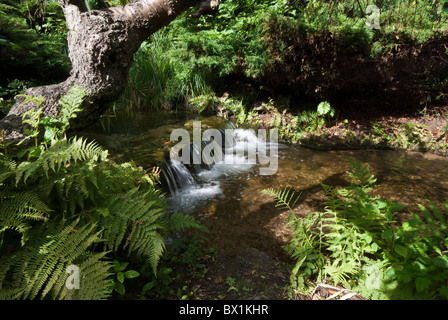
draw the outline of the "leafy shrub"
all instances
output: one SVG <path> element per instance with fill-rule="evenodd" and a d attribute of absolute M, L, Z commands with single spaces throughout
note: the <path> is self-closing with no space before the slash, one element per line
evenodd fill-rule
<path fill-rule="evenodd" d="M 222 78 L 233 73 L 255 78 L 262 74 L 267 62 L 265 52 L 261 44 L 261 34 L 263 22 L 269 14 L 280 14 L 286 11 L 286 1 L 277 1 L 229 0 L 221 3 L 218 13 L 214 16 L 206 15 L 197 20 L 189 17 L 192 9 L 152 36 L 135 55 L 135 62 L 130 72 L 130 84 L 124 96 L 125 101 L 130 101 L 138 105 L 146 105 L 156 107 L 166 106 L 170 107 L 176 104 L 197 96 L 210 94 L 213 90 L 217 91 L 222 84 Z"/>
<path fill-rule="evenodd" d="M 143 43 L 134 57 L 135 62 L 130 71 L 130 81 L 121 99 L 125 103 L 140 107 L 166 108 L 170 109 L 179 103 L 183 102 L 190 97 L 194 97 L 209 92 L 209 88 L 202 74 L 192 61 L 186 60 L 189 56 L 177 55 L 181 50 L 176 47 L 176 42 L 162 31 L 159 31 L 151 36 L 149 40 Z"/>
<path fill-rule="evenodd" d="M 68 75 L 70 68 L 70 63 L 67 52 L 65 21 L 61 9 L 57 3 L 48 4 L 46 7 L 45 17 L 41 25 L 34 25 L 34 28 L 29 24 L 30 20 L 25 2 L 7 1 L 4 3 L 0 4 L 0 73 L 4 76 L 0 85 L 6 87 L 8 83 L 16 79 L 23 80 L 33 80 L 41 82 L 49 82 L 63 79 Z"/>
<path fill-rule="evenodd" d="M 336 114 L 336 110 L 327 101 L 323 101 L 318 104 L 316 111 L 312 110 L 306 110 L 299 112 L 295 119 L 296 126 L 298 131 L 302 131 L 304 126 L 305 130 L 313 133 L 316 131 L 320 131 L 325 124 L 329 125 L 331 120 Z"/>
<path fill-rule="evenodd" d="M 354 159 L 349 158 L 352 169 L 350 176 L 356 180 L 348 187 L 337 189 L 324 185 L 324 189 L 329 199 L 324 212 L 314 212 L 301 219 L 294 216 L 291 203 L 295 196 L 284 190 L 266 189 L 264 192 L 278 199 L 278 204 L 290 208 L 289 223 L 292 229 L 292 239 L 285 248 L 296 261 L 293 271 L 292 283 L 295 290 L 301 293 L 309 293 L 313 281 L 321 282 L 325 280 L 338 284 L 356 288 L 367 297 L 386 298 L 403 297 L 407 299 L 414 298 L 413 291 L 427 298 L 448 298 L 448 289 L 446 279 L 448 275 L 447 242 L 447 203 L 444 212 L 429 201 L 430 210 L 419 204 L 422 215 L 412 214 L 413 218 L 403 222 L 396 221 L 395 212 L 402 210 L 404 206 L 389 200 L 385 201 L 370 195 L 376 181 L 367 166 L 363 165 Z"/>
<path fill-rule="evenodd" d="M 2 154 L 0 158 L 0 253 L 0 297 L 4 299 L 102 299 L 111 296 L 113 267 L 108 259 L 112 253 L 116 255 L 126 254 L 129 258 L 143 261 L 140 272 L 156 273 L 159 260 L 165 249 L 164 237 L 187 227 L 202 228 L 192 217 L 181 213 L 167 214 L 167 203 L 164 196 L 155 185 L 157 177 L 147 173 L 131 163 L 117 164 L 109 160 L 108 153 L 95 143 L 77 137 L 69 138 L 65 136 L 66 123 L 75 116 L 83 97 L 81 88 L 75 88 L 66 96 L 61 99 L 61 116 L 53 127 L 47 122 L 47 127 L 52 129 L 51 134 L 43 134 L 49 139 L 44 143 L 30 147 L 26 162 Z M 81 277 L 79 289 L 71 290 L 65 285 L 68 278 L 66 269 L 74 265 L 78 267 Z M 36 129 L 40 130 L 39 121 L 44 120 L 37 117 L 32 122 Z M 121 285 L 115 285 L 119 292 L 123 292 Z"/>

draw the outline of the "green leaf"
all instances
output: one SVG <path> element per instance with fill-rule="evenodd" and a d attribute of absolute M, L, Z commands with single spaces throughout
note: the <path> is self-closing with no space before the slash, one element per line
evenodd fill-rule
<path fill-rule="evenodd" d="M 114 270 L 117 272 L 124 271 L 128 265 L 130 263 L 126 262 L 120 263 L 121 262 L 115 261 L 114 262 Z"/>
<path fill-rule="evenodd" d="M 385 215 L 387 222 L 393 222 L 393 214 L 391 212 L 387 211 L 385 214 Z"/>
<path fill-rule="evenodd" d="M 42 151 L 42 149 L 38 147 L 36 147 L 32 149 L 31 150 L 28 156 L 28 159 L 30 159 L 34 157 L 37 158 L 39 157 Z"/>
<path fill-rule="evenodd" d="M 419 278 L 421 277 L 415 279 L 416 288 L 417 292 L 421 292 L 426 291 L 429 287 L 431 283 L 431 279 L 425 278 Z"/>
<path fill-rule="evenodd" d="M 373 239 L 372 236 L 371 236 L 367 234 L 363 234 L 361 237 L 369 244 L 371 243 Z"/>
<path fill-rule="evenodd" d="M 316 267 L 313 263 L 309 262 L 307 262 L 306 265 L 308 268 L 312 270 L 316 268 Z"/>
<path fill-rule="evenodd" d="M 406 258 L 408 254 L 408 250 L 407 248 L 400 245 L 395 245 L 394 250 L 397 253 L 402 256 Z"/>
<path fill-rule="evenodd" d="M 18 159 L 20 159 L 30 150 L 28 149 L 24 149 L 26 150 L 19 151 L 16 155 Z"/>
<path fill-rule="evenodd" d="M 318 114 L 322 116 L 323 115 L 331 114 L 329 115 L 332 116 L 334 115 L 334 111 L 331 107 L 330 103 L 326 101 L 323 101 L 318 105 L 317 110 Z"/>
<path fill-rule="evenodd" d="M 448 269 L 448 256 L 444 255 L 443 256 L 437 257 L 433 259 L 433 264 L 440 268 L 447 269 Z"/>
<path fill-rule="evenodd" d="M 124 295 L 125 291 L 125 288 L 123 284 L 118 282 L 116 282 L 114 288 L 120 295 Z"/>
<path fill-rule="evenodd" d="M 46 128 L 52 127 L 50 128 L 55 128 L 63 123 L 58 119 L 50 118 L 51 117 L 46 117 L 41 119 L 40 118 L 40 123 Z"/>
<path fill-rule="evenodd" d="M 386 277 L 391 278 L 389 279 L 394 279 L 396 275 L 396 271 L 395 268 L 389 268 L 385 273 Z"/>
<path fill-rule="evenodd" d="M 402 224 L 402 228 L 403 230 L 408 232 L 417 230 L 418 229 L 413 226 L 413 225 L 415 220 L 411 220 L 407 221 Z"/>
<path fill-rule="evenodd" d="M 387 207 L 387 202 L 382 200 L 378 200 L 376 201 L 378 205 L 379 210 L 380 209 L 385 209 L 383 208 Z"/>
<path fill-rule="evenodd" d="M 142 294 L 144 294 L 149 291 L 156 285 L 156 281 L 152 281 L 147 283 L 143 286 L 142 290 Z"/>
<path fill-rule="evenodd" d="M 428 267 L 423 263 L 417 260 L 418 261 L 414 261 L 411 263 L 412 269 L 414 274 L 420 276 L 426 276 L 428 272 Z"/>
<path fill-rule="evenodd" d="M 124 274 L 126 278 L 130 279 L 138 277 L 140 274 L 140 273 L 134 270 L 129 270 L 124 273 Z"/>
<path fill-rule="evenodd" d="M 122 272 L 118 272 L 117 275 L 117 280 L 121 283 L 123 283 L 125 278 L 125 274 Z"/>
<path fill-rule="evenodd" d="M 405 271 L 398 273 L 398 280 L 404 282 L 404 283 L 408 283 L 412 280 L 412 276 L 406 271 Z"/>
<path fill-rule="evenodd" d="M 44 138 L 44 139 L 46 142 L 50 142 L 56 135 L 57 131 L 57 129 L 51 127 L 47 127 L 45 131 Z"/>
<path fill-rule="evenodd" d="M 392 230 L 388 229 L 389 230 L 384 230 L 381 235 L 382 238 L 386 240 L 391 241 L 393 237 L 393 233 Z"/>
<path fill-rule="evenodd" d="M 446 286 L 442 286 L 442 287 L 438 289 L 439 294 L 444 297 L 447 298 L 448 298 L 448 287 Z"/>
<path fill-rule="evenodd" d="M 376 244 L 375 242 L 371 244 L 370 247 L 373 252 L 375 252 L 379 249 L 379 245 L 378 247 L 377 242 Z"/>
<path fill-rule="evenodd" d="M 405 205 L 397 203 L 390 201 L 390 212 L 393 212 L 402 210 L 405 206 Z"/>

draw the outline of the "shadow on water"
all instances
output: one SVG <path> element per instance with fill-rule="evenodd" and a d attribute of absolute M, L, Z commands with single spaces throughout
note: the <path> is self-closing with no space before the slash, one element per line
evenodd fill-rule
<path fill-rule="evenodd" d="M 223 188 L 223 192 L 226 196 L 223 201 L 215 201 L 204 207 L 201 214 L 205 216 L 204 223 L 210 230 L 210 239 L 211 245 L 225 250 L 228 255 L 238 255 L 246 248 L 255 248 L 273 257 L 287 262 L 289 258 L 283 248 L 291 237 L 287 224 L 289 209 L 277 206 L 276 201 L 272 197 L 262 194 L 261 191 L 266 188 L 276 188 L 275 178 L 264 178 L 253 173 L 242 175 L 232 184 Z M 296 215 L 303 215 L 315 211 L 320 211 L 324 209 L 325 196 L 321 184 L 317 183 L 302 189 L 290 185 L 290 194 L 294 194 L 295 204 L 293 208 Z M 323 183 L 341 186 L 349 184 L 341 172 L 324 179 Z"/>
<path fill-rule="evenodd" d="M 336 187 L 349 185 L 352 181 L 348 174 L 350 167 L 345 155 L 351 156 L 368 165 L 377 180 L 373 194 L 405 204 L 407 210 L 418 212 L 417 204 L 425 204 L 428 199 L 441 206 L 444 201 L 448 201 L 448 159 L 436 155 L 408 152 L 369 150 L 331 151 L 313 150 L 294 145 L 280 144 L 278 152 L 278 171 L 272 175 L 260 175 L 258 166 L 233 165 L 229 166 L 215 165 L 209 170 L 201 172 L 191 172 L 195 180 L 187 190 L 181 190 L 168 198 L 173 210 L 179 210 L 195 215 L 210 229 L 209 240 L 211 246 L 221 249 L 231 255 L 236 255 L 246 248 L 255 248 L 266 253 L 272 257 L 287 261 L 287 257 L 283 248 L 291 236 L 287 225 L 288 211 L 284 208 L 276 207 L 276 202 L 273 198 L 261 193 L 262 189 L 273 188 L 278 189 L 289 187 L 300 196 L 293 211 L 299 216 L 303 216 L 314 211 L 323 211 L 326 199 L 322 186 L 324 184 Z M 156 119 L 146 114 L 139 117 L 138 123 L 128 131 L 120 129 L 121 123 L 134 120 L 122 118 L 114 125 L 109 125 L 107 133 L 98 128 L 90 130 L 86 135 L 97 140 L 106 148 L 118 162 L 133 160 L 137 163 L 149 166 L 154 165 L 154 157 L 165 154 L 170 132 L 175 128 L 188 128 L 191 124 L 191 120 L 202 120 L 209 127 L 219 128 L 223 124 L 222 119 L 208 118 L 161 117 Z M 119 143 L 119 148 L 109 148 L 108 144 Z"/>

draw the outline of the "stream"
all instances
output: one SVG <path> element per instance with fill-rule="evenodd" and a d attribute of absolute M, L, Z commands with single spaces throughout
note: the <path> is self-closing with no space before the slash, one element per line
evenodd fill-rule
<path fill-rule="evenodd" d="M 275 146 L 278 150 L 278 164 L 276 173 L 271 175 L 260 174 L 260 164 L 235 164 L 217 163 L 208 168 L 187 167 L 177 163 L 167 165 L 178 179 L 179 187 L 167 191 L 170 210 L 179 210 L 193 215 L 211 230 L 208 237 L 211 246 L 222 250 L 230 255 L 238 255 L 244 248 L 256 248 L 274 258 L 287 260 L 283 247 L 287 243 L 290 233 L 287 225 L 288 211 L 275 205 L 275 200 L 260 192 L 267 188 L 291 188 L 299 198 L 293 210 L 298 216 L 324 209 L 326 198 L 321 184 L 336 186 L 345 186 L 350 184 L 348 173 L 350 166 L 345 156 L 351 156 L 368 165 L 377 180 L 374 194 L 406 205 L 404 214 L 409 210 L 419 212 L 417 204 L 426 205 L 428 199 L 440 207 L 448 198 L 448 159 L 438 155 L 410 152 L 376 150 L 322 151 L 279 142 Z M 148 111 L 144 112 L 124 112 L 115 116 L 105 115 L 98 123 L 81 133 L 85 137 L 97 140 L 111 155 L 116 162 L 133 161 L 149 169 L 163 162 L 170 147 L 170 134 L 175 129 L 183 128 L 191 132 L 194 121 L 200 121 L 203 129 L 212 128 L 219 129 L 227 125 L 227 121 L 217 117 L 199 117 L 186 114 Z M 236 129 L 235 149 L 256 143 L 257 138 L 250 130 Z M 238 157 L 230 153 L 224 156 Z"/>

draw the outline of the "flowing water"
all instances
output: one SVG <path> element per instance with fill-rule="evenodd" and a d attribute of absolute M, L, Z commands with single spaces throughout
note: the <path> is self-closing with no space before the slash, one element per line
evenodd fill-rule
<path fill-rule="evenodd" d="M 225 164 L 242 155 L 236 151 L 258 143 L 258 138 L 249 130 L 235 129 L 235 144 L 231 152 L 225 153 L 224 161 L 208 167 L 200 166 L 186 166 L 177 161 L 165 162 L 167 153 L 173 143 L 169 141 L 171 132 L 177 128 L 192 129 L 192 120 L 200 120 L 203 128 L 223 128 L 227 122 L 217 117 L 187 119 L 184 114 L 139 113 L 134 115 L 126 114 L 104 119 L 98 125 L 87 130 L 84 135 L 95 139 L 108 150 L 116 161 L 133 161 L 147 167 L 160 164 L 166 177 L 164 181 L 171 210 L 179 210 L 194 215 L 211 230 L 208 236 L 211 246 L 222 249 L 229 254 L 238 254 L 243 248 L 256 248 L 276 258 L 286 259 L 283 247 L 290 237 L 287 222 L 288 213 L 284 208 L 276 207 L 273 199 L 261 193 L 263 189 L 288 187 L 300 196 L 294 209 L 297 215 L 304 215 L 313 211 L 323 210 L 326 200 L 321 184 L 336 186 L 347 186 L 351 181 L 347 173 L 350 168 L 345 156 L 349 155 L 368 165 L 377 179 L 374 194 L 407 205 L 406 210 L 418 211 L 417 203 L 426 204 L 428 199 L 439 205 L 448 200 L 448 159 L 437 155 L 407 152 L 375 150 L 327 151 L 309 149 L 296 145 L 281 143 L 275 146 L 278 150 L 278 171 L 272 175 L 261 175 L 259 164 Z"/>

